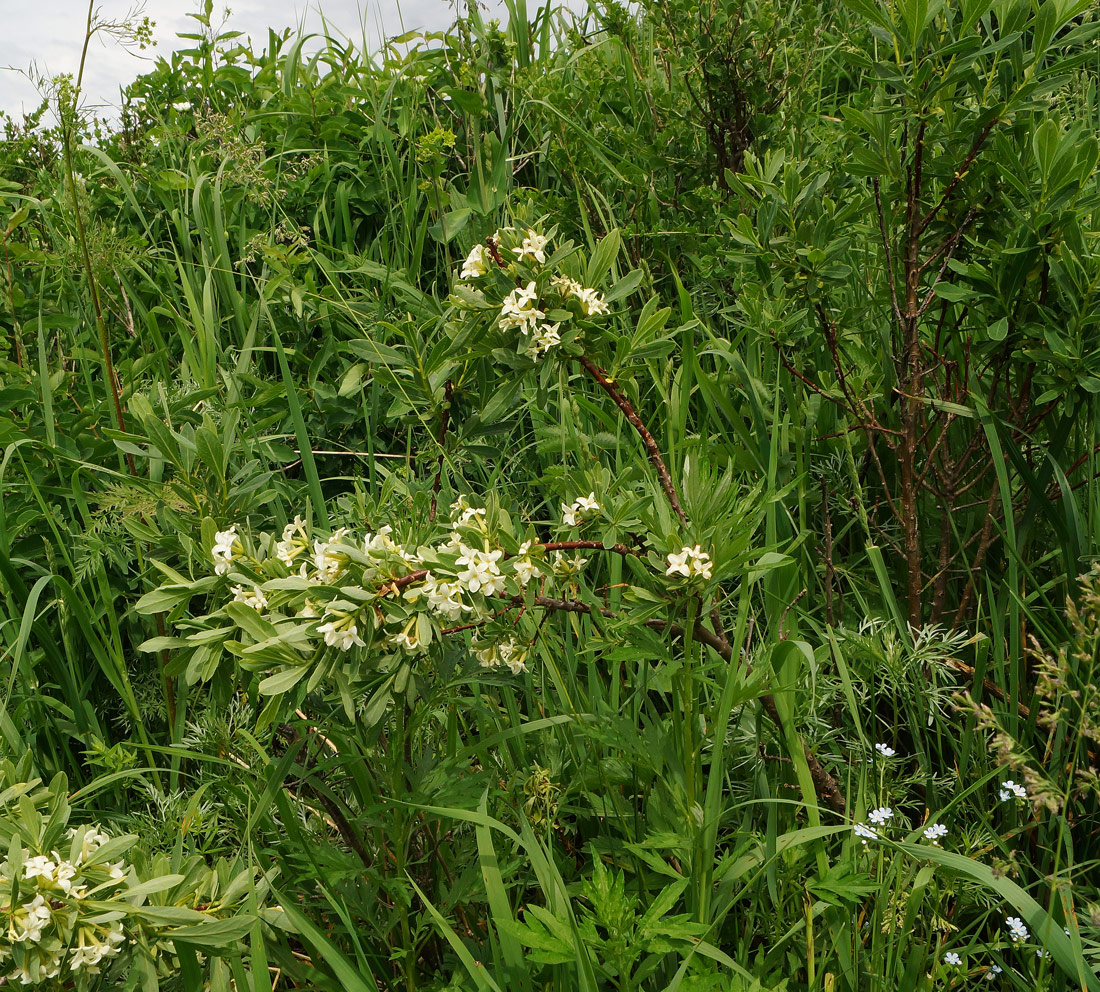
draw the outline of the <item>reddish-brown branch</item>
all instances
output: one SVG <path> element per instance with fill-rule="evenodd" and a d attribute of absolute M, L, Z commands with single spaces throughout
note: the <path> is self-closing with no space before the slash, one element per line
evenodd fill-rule
<path fill-rule="evenodd" d="M 962 165 L 956 172 L 936 205 L 932 208 L 920 219 L 917 229 L 918 234 L 922 233 L 936 217 L 974 161 L 993 128 L 997 123 L 997 119 L 995 118 L 986 125 L 973 144 Z"/>
<path fill-rule="evenodd" d="M 606 546 L 602 542 L 591 540 L 574 540 L 576 541 L 549 542 L 536 545 L 547 551 L 586 550 L 603 550 L 626 556 L 639 557 L 644 557 L 643 551 L 620 544 Z"/>
<path fill-rule="evenodd" d="M 682 507 L 667 466 L 656 442 L 626 397 L 607 377 L 605 373 L 586 356 L 580 355 L 577 360 L 613 400 L 642 439 L 649 458 L 656 470 L 662 487 L 674 511 L 686 527 L 687 518 Z"/>

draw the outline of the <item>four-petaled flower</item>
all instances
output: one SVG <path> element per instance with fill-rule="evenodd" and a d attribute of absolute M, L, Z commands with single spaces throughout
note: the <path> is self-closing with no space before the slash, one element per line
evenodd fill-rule
<path fill-rule="evenodd" d="M 572 527 L 578 525 L 579 521 L 578 515 L 584 512 L 598 512 L 602 509 L 596 498 L 593 490 L 588 496 L 575 499 L 570 503 L 561 503 L 563 525 Z"/>
<path fill-rule="evenodd" d="M 359 636 L 354 616 L 342 616 L 330 614 L 325 615 L 334 617 L 329 621 L 318 626 L 317 631 L 323 635 L 325 644 L 332 647 L 337 647 L 343 651 L 350 651 L 353 646 L 366 647 L 364 640 Z"/>
<path fill-rule="evenodd" d="M 240 585 L 232 586 L 233 598 L 235 602 L 241 602 L 259 612 L 268 608 L 268 601 L 263 591 L 256 585 L 250 590 Z"/>
<path fill-rule="evenodd" d="M 528 256 L 539 263 L 545 263 L 546 257 L 544 250 L 549 239 L 533 230 L 528 229 L 520 247 L 511 250 L 517 255 L 521 261 Z"/>
<path fill-rule="evenodd" d="M 872 810 L 868 815 L 868 820 L 877 826 L 885 825 L 894 815 L 892 809 L 887 807 L 882 807 Z"/>
<path fill-rule="evenodd" d="M 505 587 L 505 578 L 501 573 L 497 564 L 504 552 L 500 549 L 490 552 L 459 545 L 460 555 L 456 560 L 456 564 L 468 566 L 456 576 L 463 587 L 474 593 L 481 592 L 487 596 L 499 594 Z"/>
<path fill-rule="evenodd" d="M 668 553 L 667 558 L 668 566 L 666 570 L 666 576 L 680 575 L 685 578 L 701 578 L 708 581 L 712 576 L 712 563 L 708 553 L 702 551 L 698 544 L 693 547 L 683 547 L 680 553 Z"/>

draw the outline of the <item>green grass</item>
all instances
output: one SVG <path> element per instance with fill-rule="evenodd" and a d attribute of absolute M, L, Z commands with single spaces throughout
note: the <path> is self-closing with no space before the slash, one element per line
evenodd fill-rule
<path fill-rule="evenodd" d="M 242 989 L 806 990 L 1096 989 L 1100 952 L 1097 756 L 1096 393 L 1100 383 L 1096 16 L 1087 5 L 1002 3 L 791 5 L 646 0 L 632 13 L 607 5 L 583 14 L 515 3 L 503 28 L 473 8 L 447 32 L 375 58 L 337 41 L 271 33 L 266 51 L 197 26 L 198 37 L 129 86 L 120 127 L 96 133 L 64 84 L 54 84 L 46 122 L 6 121 L 0 148 L 0 674 L 0 756 L 44 782 L 63 772 L 82 821 L 138 837 L 136 864 L 244 871 L 224 907 L 205 889 L 215 927 L 129 972 L 119 963 L 86 986 Z M 466 530 L 512 576 L 521 541 L 587 540 L 585 570 L 506 586 L 453 620 L 379 584 L 427 566 L 444 578 L 463 569 L 441 543 L 459 499 L 486 510 L 484 531 Z M 498 326 L 503 297 L 532 280 L 563 341 L 532 362 L 524 334 Z M 311 542 L 288 569 L 274 546 L 298 514 L 312 543 L 348 527 L 350 549 L 335 587 L 318 580 Z M 386 526 L 417 558 L 367 569 L 362 539 Z M 509 267 L 457 284 L 463 258 L 494 234 Z M 669 555 L 698 544 L 712 559 L 712 580 L 669 577 Z M 348 614 L 368 646 L 345 653 L 324 644 L 317 624 Z M 562 273 L 604 294 L 610 314 L 591 314 L 549 283 Z M 241 541 L 227 577 L 214 574 L 214 535 L 235 524 Z M 510 640 L 526 652 L 527 673 L 478 663 Z M 562 506 L 592 491 L 600 505 L 575 531 L 562 525 Z M 851 829 L 885 806 L 892 816 L 867 846 Z M 521 252 L 528 228 L 550 236 L 545 264 Z M 433 639 L 423 655 L 393 647 L 400 631 Z M 234 586 L 263 591 L 263 615 L 232 598 Z M 998 798 L 1008 778 L 1026 787 L 1028 802 Z M 1014 945 L 1005 918 L 1020 917 L 1030 936 Z M 949 829 L 936 846 L 922 832 L 937 821 Z"/>

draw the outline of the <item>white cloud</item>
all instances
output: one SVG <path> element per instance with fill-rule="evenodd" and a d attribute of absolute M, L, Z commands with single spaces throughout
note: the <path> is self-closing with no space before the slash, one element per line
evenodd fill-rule
<path fill-rule="evenodd" d="M 455 11 L 449 0 L 296 0 L 276 5 L 264 0 L 228 0 L 231 13 L 224 29 L 245 32 L 259 48 L 266 44 L 268 27 L 302 27 L 309 32 L 321 32 L 326 23 L 331 32 L 375 51 L 382 39 L 410 30 L 442 30 L 454 21 Z M 38 0 L 37 4 L 18 0 L 0 0 L 0 109 L 10 113 L 33 109 L 40 101 L 34 86 L 25 74 L 32 67 L 45 76 L 77 72 L 88 10 L 86 0 Z M 119 88 L 150 67 L 150 51 L 130 54 L 109 38 L 93 39 L 88 49 L 83 87 L 88 104 L 103 105 L 105 116 L 111 116 L 109 108 L 119 104 Z M 154 57 L 190 43 L 176 38 L 177 33 L 196 31 L 197 25 L 186 13 L 196 11 L 200 5 L 186 0 L 146 0 L 143 11 L 156 23 Z M 127 0 L 95 0 L 103 19 L 123 19 L 134 5 Z M 487 15 L 504 19 L 503 0 L 491 0 Z M 584 10 L 586 0 L 570 0 L 568 6 Z M 226 0 L 216 0 L 215 14 L 226 6 Z M 529 0 L 529 10 L 535 11 L 535 0 Z"/>

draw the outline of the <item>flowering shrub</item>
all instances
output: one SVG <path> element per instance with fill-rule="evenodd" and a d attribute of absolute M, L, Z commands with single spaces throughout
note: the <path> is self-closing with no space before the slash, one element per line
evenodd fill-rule
<path fill-rule="evenodd" d="M 0 864 L 0 918 L 6 923 L 0 933 L 0 984 L 43 988 L 87 990 L 110 986 L 125 975 L 142 974 L 148 988 L 156 988 L 157 976 L 176 972 L 177 943 L 211 949 L 232 945 L 247 932 L 255 920 L 237 911 L 250 889 L 261 899 L 267 884 L 248 870 L 228 876 L 225 865 L 212 872 L 198 859 L 174 865 L 163 858 L 146 859 L 135 835 L 113 836 L 96 824 L 72 824 L 63 775 L 44 787 L 31 776 L 29 757 L 18 764 L 0 762 L 0 837 L 8 854 Z"/>

